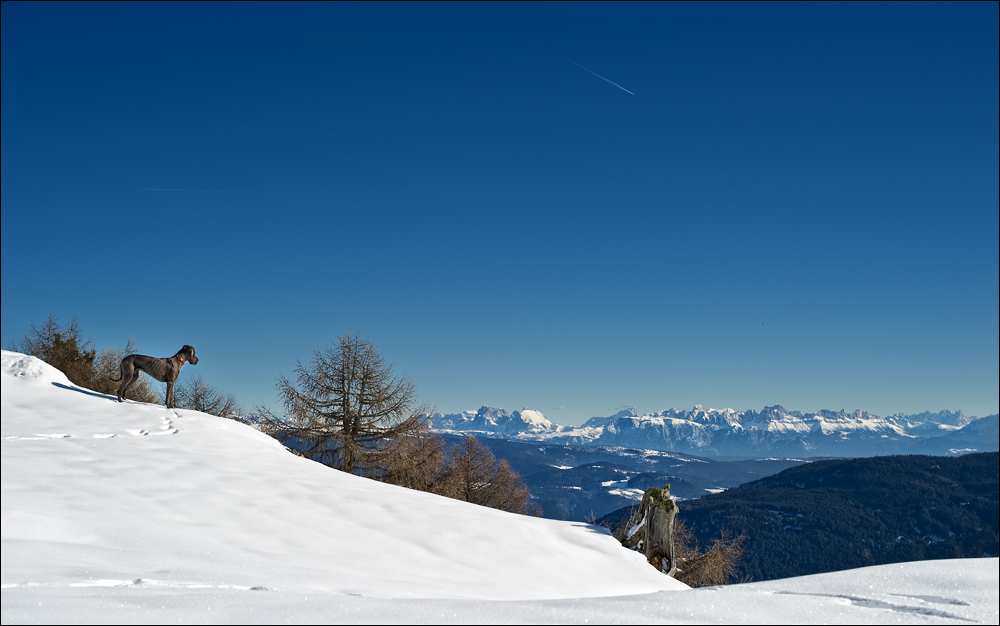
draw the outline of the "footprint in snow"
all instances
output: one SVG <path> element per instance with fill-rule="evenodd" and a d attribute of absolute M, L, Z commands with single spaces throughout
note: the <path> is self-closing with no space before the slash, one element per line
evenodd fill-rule
<path fill-rule="evenodd" d="M 173 426 L 172 420 L 168 417 L 165 416 L 161 418 L 163 422 L 161 426 L 161 432 L 153 433 L 156 435 L 162 435 L 175 434 L 179 431 Z"/>
<path fill-rule="evenodd" d="M 36 434 L 32 437 L 27 437 L 7 436 L 2 439 L 9 441 L 50 441 L 56 439 L 68 439 L 76 437 L 70 434 L 58 434 Z M 179 432 L 172 424 L 168 423 L 161 426 L 161 430 L 151 434 L 156 435 L 171 435 Z M 128 429 L 126 432 L 131 435 L 139 437 L 150 435 L 150 432 L 144 429 Z M 120 437 L 117 433 L 99 433 L 91 435 L 93 439 L 107 439 Z"/>
<path fill-rule="evenodd" d="M 70 583 L 69 587 L 124 587 L 128 588 L 143 587 L 158 587 L 192 589 L 224 589 L 240 591 L 268 591 L 268 587 L 260 586 L 251 586 L 219 584 L 196 582 L 168 581 L 161 581 L 149 579 L 137 578 L 132 580 L 104 579 L 94 579 Z M 33 583 L 22 583 L 22 585 L 29 585 Z"/>

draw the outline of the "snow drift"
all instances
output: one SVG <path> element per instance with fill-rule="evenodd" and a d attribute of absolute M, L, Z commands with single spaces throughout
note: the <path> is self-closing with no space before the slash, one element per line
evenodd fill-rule
<path fill-rule="evenodd" d="M 515 515 L 348 475 L 291 454 L 276 441 L 243 424 L 195 412 L 141 404 L 118 404 L 113 398 L 74 387 L 61 373 L 33 358 L 6 352 L 2 356 L 3 516 L 3 583 L 10 583 L 8 566 L 17 563 L 19 580 L 82 582 L 93 579 L 188 581 L 249 588 L 308 590 L 379 597 L 441 597 L 495 599 L 532 599 L 642 593 L 681 586 L 646 567 L 642 558 L 621 549 L 614 539 L 596 527 Z"/>
<path fill-rule="evenodd" d="M 519 516 L 346 475 L 290 454 L 280 444 L 245 425 L 196 412 L 133 403 L 117 404 L 113 398 L 73 386 L 63 375 L 32 357 L 2 352 L 2 424 L 2 622 L 331 622 L 654 621 L 889 622 L 904 616 L 949 623 L 953 619 L 997 622 L 997 562 L 991 559 L 915 564 L 712 590 L 691 590 L 649 568 L 642 557 L 623 549 L 602 529 L 587 525 Z"/>

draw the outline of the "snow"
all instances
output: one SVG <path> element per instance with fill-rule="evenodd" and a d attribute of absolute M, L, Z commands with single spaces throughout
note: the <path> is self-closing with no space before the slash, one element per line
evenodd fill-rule
<path fill-rule="evenodd" d="M 536 429 L 550 430 L 555 428 L 554 424 L 541 412 L 540 412 L 526 407 L 519 412 L 522 420 Z"/>
<path fill-rule="evenodd" d="M 645 491 L 641 489 L 634 489 L 620 488 L 618 489 L 610 489 L 608 492 L 609 494 L 627 498 L 638 501 L 642 500 Z"/>
<path fill-rule="evenodd" d="M 243 424 L 195 412 L 134 403 L 117 404 L 114 398 L 74 387 L 63 375 L 33 358 L 4 351 L 0 370 L 2 422 L 0 613 L 3 623 L 42 622 L 351 622 L 355 623 L 416 622 L 700 622 L 889 623 L 901 620 L 949 623 L 956 619 L 997 623 L 997 560 L 990 559 L 915 563 L 724 588 L 691 590 L 649 567 L 640 555 L 622 548 L 605 530 L 591 525 L 518 516 L 343 474 L 291 454 L 277 442 Z"/>

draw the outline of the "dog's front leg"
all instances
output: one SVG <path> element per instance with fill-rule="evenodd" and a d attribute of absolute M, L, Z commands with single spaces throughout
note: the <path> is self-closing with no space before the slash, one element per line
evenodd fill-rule
<path fill-rule="evenodd" d="M 166 385 L 167 385 L 166 402 L 166 406 L 169 410 L 173 408 L 173 382 L 167 380 Z"/>

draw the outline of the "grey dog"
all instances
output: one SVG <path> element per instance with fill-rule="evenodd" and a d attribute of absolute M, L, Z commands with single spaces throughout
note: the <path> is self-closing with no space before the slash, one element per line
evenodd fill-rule
<path fill-rule="evenodd" d="M 167 383 L 166 408 L 174 408 L 173 386 L 179 375 L 181 368 L 185 362 L 190 362 L 193 366 L 199 362 L 193 347 L 185 344 L 173 357 L 165 358 L 159 358 L 136 354 L 125 357 L 120 364 L 120 379 L 110 379 L 115 382 L 122 381 L 117 390 L 118 402 L 123 402 L 123 396 L 138 379 L 141 370 L 158 381 Z"/>

